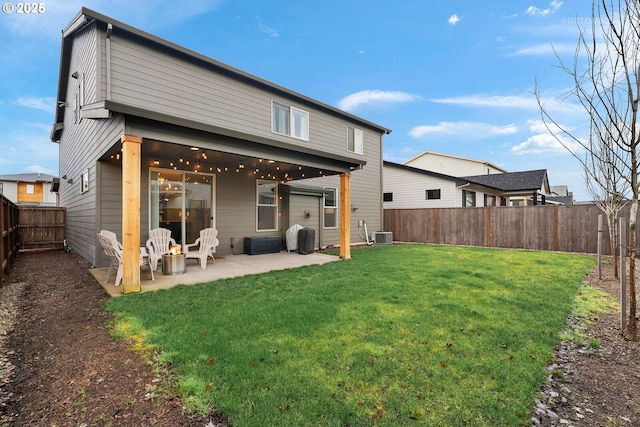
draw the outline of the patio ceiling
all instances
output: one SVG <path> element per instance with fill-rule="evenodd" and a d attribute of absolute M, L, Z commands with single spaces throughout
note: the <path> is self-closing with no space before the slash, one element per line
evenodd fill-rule
<path fill-rule="evenodd" d="M 210 149 L 145 139 L 142 145 L 142 161 L 148 167 L 186 171 L 209 174 L 240 174 L 254 178 L 265 179 L 272 179 L 283 183 L 287 182 L 340 174 L 345 170 L 335 170 L 307 165 L 302 162 L 293 162 L 279 160 L 276 154 L 271 158 L 232 153 Z M 120 144 L 116 144 L 103 158 L 104 161 L 121 162 Z M 313 160 L 310 155 L 306 157 L 309 161 Z M 301 160 L 305 160 L 305 156 L 302 156 Z"/>

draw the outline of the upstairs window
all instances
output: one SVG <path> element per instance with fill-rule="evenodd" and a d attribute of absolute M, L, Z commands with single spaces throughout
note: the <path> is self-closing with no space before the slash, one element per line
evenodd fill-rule
<path fill-rule="evenodd" d="M 299 109 L 272 101 L 272 132 L 293 137 L 298 139 L 307 140 L 309 139 L 309 113 Z"/>
<path fill-rule="evenodd" d="M 362 130 L 348 127 L 348 139 L 347 150 L 359 154 L 363 154 L 364 136 Z"/>

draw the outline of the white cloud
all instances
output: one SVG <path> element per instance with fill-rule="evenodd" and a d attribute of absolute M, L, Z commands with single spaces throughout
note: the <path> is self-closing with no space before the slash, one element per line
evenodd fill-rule
<path fill-rule="evenodd" d="M 278 38 L 280 37 L 279 32 L 275 29 L 264 24 L 260 18 L 258 18 L 259 22 L 258 23 L 258 28 L 260 32 L 272 38 Z"/>
<path fill-rule="evenodd" d="M 531 6 L 527 8 L 526 13 L 532 16 L 541 15 L 543 16 L 555 13 L 562 7 L 563 3 L 562 1 L 552 0 L 550 3 L 548 8 L 544 9 L 540 9 L 535 6 Z"/>
<path fill-rule="evenodd" d="M 532 136 L 531 136 L 525 141 L 512 147 L 512 152 L 516 154 L 537 154 L 553 152 L 558 153 L 562 152 L 567 153 L 567 150 L 558 142 L 556 138 L 549 134 L 537 134 Z"/>
<path fill-rule="evenodd" d="M 527 122 L 530 131 L 534 134 L 523 142 L 512 147 L 511 151 L 516 154 L 520 155 L 525 154 L 557 153 L 568 154 L 570 149 L 574 154 L 580 150 L 580 146 L 577 142 L 573 141 L 562 135 L 559 129 L 555 130 L 556 136 L 552 135 L 543 121 L 539 120 L 530 120 Z M 566 129 L 570 131 L 573 129 Z"/>
<path fill-rule="evenodd" d="M 468 122 L 460 121 L 458 122 L 441 122 L 436 125 L 428 125 L 418 126 L 411 129 L 409 135 L 414 138 L 420 138 L 427 135 L 450 136 L 463 136 L 468 139 L 481 139 L 493 136 L 513 134 L 518 131 L 516 124 L 500 125 L 495 125 L 478 122 Z"/>
<path fill-rule="evenodd" d="M 473 107 L 506 108 L 519 109 L 535 111 L 541 110 L 534 94 L 524 95 L 510 95 L 504 96 L 479 94 L 477 95 L 471 95 L 455 97 L 430 99 L 433 102 L 443 104 Z M 542 97 L 542 101 L 548 112 L 583 113 L 583 109 L 581 106 L 567 102 L 562 102 L 557 99 L 546 97 Z"/>
<path fill-rule="evenodd" d="M 417 95 L 404 92 L 395 91 L 365 90 L 351 94 L 343 98 L 338 101 L 338 107 L 343 110 L 348 111 L 353 111 L 363 106 L 370 105 L 382 105 L 414 102 L 421 98 Z"/>
<path fill-rule="evenodd" d="M 454 97 L 431 99 L 432 102 L 443 104 L 486 107 L 501 108 L 538 109 L 538 105 L 534 96 L 507 96 L 485 95 L 471 95 Z"/>
<path fill-rule="evenodd" d="M 53 175 L 57 175 L 58 157 L 58 145 L 50 141 L 48 137 L 48 130 L 50 127 L 43 124 L 27 123 L 22 125 L 19 131 L 12 131 L 6 136 L 5 141 L 0 146 L 0 150 L 6 155 L 0 156 L 0 165 L 8 169 L 13 169 L 17 171 L 10 173 L 23 173 L 33 171 L 37 172 L 39 171 Z M 47 165 L 45 166 L 33 166 L 35 165 Z"/>
<path fill-rule="evenodd" d="M 457 14 L 453 14 L 448 20 L 449 24 L 454 25 L 455 25 L 463 18 L 460 18 Z"/>
<path fill-rule="evenodd" d="M 12 102 L 16 105 L 23 107 L 36 109 L 51 113 L 55 112 L 55 105 L 56 101 L 55 98 L 49 97 L 45 98 L 25 97 L 21 97 Z"/>
<path fill-rule="evenodd" d="M 558 43 L 554 44 L 548 43 L 550 44 L 541 44 L 528 46 L 520 48 L 513 52 L 510 56 L 523 56 L 527 55 L 534 56 L 550 55 L 563 54 L 575 54 L 576 50 L 576 43 Z"/>

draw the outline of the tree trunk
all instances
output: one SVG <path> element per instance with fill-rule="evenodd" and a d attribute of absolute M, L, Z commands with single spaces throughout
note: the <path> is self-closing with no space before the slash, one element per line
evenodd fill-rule
<path fill-rule="evenodd" d="M 607 220 L 609 232 L 611 254 L 613 258 L 614 268 L 614 274 L 615 280 L 619 278 L 618 268 L 617 249 L 618 242 L 617 235 L 617 225 L 618 214 L 612 214 L 607 216 Z"/>
<path fill-rule="evenodd" d="M 637 192 L 634 192 L 631 206 L 629 226 L 629 319 L 626 330 L 625 337 L 630 340 L 637 340 L 636 305 L 635 278 L 636 239 L 636 233 L 638 205 L 638 199 Z"/>
<path fill-rule="evenodd" d="M 617 254 L 618 248 L 618 237 L 617 228 L 615 224 L 617 224 L 618 216 L 616 215 L 614 222 L 614 228 L 613 235 L 612 253 L 614 265 L 614 278 L 619 280 L 619 267 L 618 252 Z"/>

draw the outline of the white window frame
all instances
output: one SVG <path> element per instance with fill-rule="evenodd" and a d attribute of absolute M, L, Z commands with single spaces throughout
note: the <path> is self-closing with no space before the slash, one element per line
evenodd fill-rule
<path fill-rule="evenodd" d="M 25 186 L 25 194 L 27 194 L 31 195 L 35 194 L 35 184 L 27 183 Z"/>
<path fill-rule="evenodd" d="M 339 225 L 338 197 L 338 193 L 336 188 L 325 188 L 323 194 L 323 228 L 328 229 L 337 229 Z M 327 213 L 333 213 L 333 217 L 335 218 L 335 225 L 327 226 Z M 334 205 L 327 205 L 327 200 L 328 202 L 327 193 L 331 191 L 334 195 L 333 199 L 334 201 Z"/>
<path fill-rule="evenodd" d="M 279 198 L 278 193 L 278 184 L 276 181 L 268 180 L 260 180 L 256 180 L 256 231 L 258 232 L 277 231 L 278 229 L 279 216 L 278 211 L 278 202 Z M 260 214 L 261 208 L 269 208 L 269 207 L 273 208 L 274 224 L 273 228 L 264 229 L 260 228 Z M 273 203 L 261 203 L 260 195 L 260 191 L 261 185 L 265 184 L 269 184 L 274 186 L 274 192 Z"/>
<path fill-rule="evenodd" d="M 89 169 L 85 169 L 82 174 L 81 177 L 81 193 L 86 193 L 89 189 Z"/>
<path fill-rule="evenodd" d="M 425 200 L 441 200 L 441 189 L 437 189 L 433 188 L 434 189 L 429 189 L 425 190 Z M 429 197 L 431 192 L 431 195 L 436 196 L 437 194 L 437 197 Z"/>
<path fill-rule="evenodd" d="M 477 205 L 477 195 L 475 191 L 465 190 L 463 188 L 462 193 L 462 203 L 463 207 L 476 207 Z M 468 195 L 469 197 L 466 196 Z"/>
<path fill-rule="evenodd" d="M 272 100 L 271 117 L 272 132 L 277 134 L 284 135 L 301 140 L 308 141 L 309 139 L 309 112 L 303 110 L 283 103 Z M 276 106 L 288 110 L 288 123 L 283 124 L 286 128 L 283 132 L 277 124 L 275 112 L 276 112 Z"/>
<path fill-rule="evenodd" d="M 347 151 L 362 155 L 364 146 L 364 132 L 360 129 L 347 126 Z"/>

